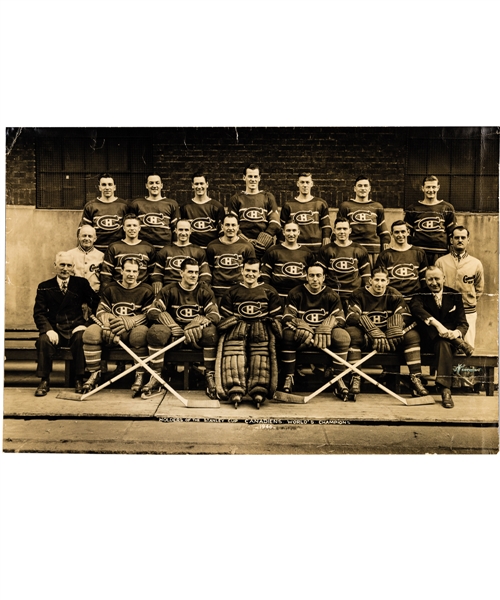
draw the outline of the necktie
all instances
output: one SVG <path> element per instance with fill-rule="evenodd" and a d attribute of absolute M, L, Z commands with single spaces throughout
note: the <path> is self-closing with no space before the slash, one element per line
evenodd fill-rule
<path fill-rule="evenodd" d="M 61 286 L 61 292 L 65 295 L 67 291 L 67 287 L 68 287 L 67 281 L 62 281 Z"/>
<path fill-rule="evenodd" d="M 441 298 L 436 293 L 435 298 L 435 300 L 438 307 L 441 308 Z"/>

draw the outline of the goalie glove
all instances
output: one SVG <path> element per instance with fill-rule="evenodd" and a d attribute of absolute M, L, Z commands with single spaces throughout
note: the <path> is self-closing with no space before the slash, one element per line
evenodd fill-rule
<path fill-rule="evenodd" d="M 159 313 L 157 318 L 158 322 L 166 326 L 171 330 L 172 336 L 177 338 L 182 337 L 184 333 L 183 329 L 179 326 L 170 314 L 166 311 Z"/>
<path fill-rule="evenodd" d="M 395 314 L 388 318 L 387 323 L 387 328 L 385 334 L 389 344 L 391 350 L 395 351 L 397 346 L 403 341 L 404 334 L 403 330 L 404 326 L 403 317 L 399 314 Z"/>
<path fill-rule="evenodd" d="M 331 335 L 332 330 L 338 325 L 337 320 L 334 315 L 330 315 L 316 328 L 313 343 L 314 345 L 321 349 L 327 348 L 332 344 Z"/>
<path fill-rule="evenodd" d="M 200 340 L 202 336 L 203 328 L 212 322 L 205 316 L 198 315 L 193 318 L 191 322 L 185 326 L 184 331 L 186 338 L 189 343 L 196 343 Z"/>
<path fill-rule="evenodd" d="M 266 250 L 273 245 L 274 241 L 274 237 L 269 234 L 265 232 L 261 232 L 258 236 L 255 243 L 255 247 L 265 251 Z"/>
<path fill-rule="evenodd" d="M 360 317 L 359 322 L 361 326 L 365 331 L 372 346 L 375 351 L 379 352 L 386 352 L 390 350 L 389 344 L 385 335 L 371 320 L 367 315 L 362 314 Z"/>

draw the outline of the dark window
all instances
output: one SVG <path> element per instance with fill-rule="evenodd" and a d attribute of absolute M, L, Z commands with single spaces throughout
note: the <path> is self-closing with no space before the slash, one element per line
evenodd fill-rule
<path fill-rule="evenodd" d="M 152 144 L 150 138 L 87 136 L 45 137 L 36 141 L 37 169 L 37 208 L 80 209 L 88 202 L 99 196 L 98 185 L 98 178 L 101 173 L 108 172 L 113 176 L 116 186 L 116 196 L 126 199 L 138 197 L 146 194 L 144 177 L 152 171 Z"/>
<path fill-rule="evenodd" d="M 410 130 L 408 140 L 408 151 L 405 176 L 405 207 L 423 198 L 421 188 L 424 175 L 437 175 L 440 185 L 439 198 L 450 202 L 457 211 L 476 212 L 498 212 L 498 177 L 499 143 L 497 132 L 494 128 L 423 128 Z"/>

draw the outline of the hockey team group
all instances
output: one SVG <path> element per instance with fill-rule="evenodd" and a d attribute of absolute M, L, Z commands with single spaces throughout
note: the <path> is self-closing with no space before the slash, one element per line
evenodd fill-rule
<path fill-rule="evenodd" d="M 326 201 L 311 194 L 314 184 L 310 171 L 297 174 L 298 195 L 279 209 L 272 193 L 260 190 L 261 168 L 251 163 L 242 173 L 245 189 L 231 197 L 227 208 L 209 196 L 209 177 L 202 171 L 192 174 L 193 199 L 182 206 L 163 196 L 161 177 L 155 174 L 146 177 L 147 197 L 128 201 L 117 197 L 113 176 L 106 173 L 99 177 L 100 197 L 85 204 L 77 233 L 78 247 L 56 254 L 55 277 L 38 285 L 33 316 L 40 335 L 37 341 L 37 375 L 41 380 L 34 396 L 44 396 L 49 392 L 53 358 L 58 347 L 70 347 L 73 356 L 76 394 L 88 393 L 101 383 L 103 363 L 102 348 L 123 344 L 140 360 L 132 387 L 133 394 L 147 400 L 165 393 L 160 376 L 168 355 L 161 351 L 174 342 L 202 351 L 207 397 L 229 401 L 236 406 L 249 400 L 258 407 L 278 390 L 291 394 L 298 376 L 301 349 L 316 349 L 333 353 L 330 366 L 323 371 L 333 382 L 334 397 L 352 402 L 360 392 L 360 375 L 354 371 L 343 377 L 333 377 L 361 361 L 363 351 L 400 353 L 408 369 L 413 396 L 428 396 L 421 370 L 421 347 L 436 355 L 436 386 L 445 409 L 455 406 L 451 393 L 453 354 L 471 355 L 474 350 L 477 302 L 484 288 L 482 262 L 468 254 L 469 231 L 457 222 L 453 205 L 438 198 L 439 182 L 436 176 L 426 176 L 422 184 L 423 199 L 406 208 L 403 219 L 386 226 L 383 204 L 370 199 L 370 180 L 362 174 L 354 181 L 353 198 L 342 203 L 332 224 Z M 147 372 L 140 362 L 148 360 Z"/>

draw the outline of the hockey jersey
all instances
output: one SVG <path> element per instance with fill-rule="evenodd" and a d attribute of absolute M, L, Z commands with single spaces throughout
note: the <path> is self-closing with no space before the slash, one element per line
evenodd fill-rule
<path fill-rule="evenodd" d="M 89 202 L 84 206 L 80 226 L 87 224 L 93 226 L 96 232 L 97 238 L 94 245 L 97 249 L 103 252 L 107 249 L 110 244 L 121 239 L 123 235 L 122 225 L 123 217 L 131 211 L 130 207 L 125 200 L 118 198 L 112 202 L 104 202 L 98 198 Z"/>
<path fill-rule="evenodd" d="M 179 326 L 183 327 L 189 323 L 197 316 L 204 316 L 211 320 L 215 326 L 220 320 L 220 316 L 213 291 L 204 283 L 198 283 L 193 290 L 187 290 L 178 282 L 174 282 L 162 288 L 148 313 L 148 318 L 152 321 L 156 321 L 160 313 L 165 311 L 169 313 Z"/>
<path fill-rule="evenodd" d="M 290 219 L 299 226 L 300 230 L 299 242 L 300 244 L 317 250 L 321 248 L 323 239 L 331 237 L 332 233 L 328 206 L 325 200 L 315 197 L 307 201 L 294 200 L 285 202 L 280 213 L 280 219 L 282 228 Z"/>
<path fill-rule="evenodd" d="M 212 273 L 212 288 L 216 296 L 219 297 L 232 286 L 242 280 L 241 266 L 246 258 L 255 258 L 255 251 L 253 245 L 248 242 L 238 240 L 231 244 L 226 244 L 219 239 L 213 241 L 208 244 L 206 252 L 207 260 Z"/>
<path fill-rule="evenodd" d="M 131 211 L 138 216 L 141 224 L 141 230 L 140 235 L 141 239 L 150 243 L 158 249 L 172 242 L 172 232 L 175 228 L 175 225 L 180 216 L 179 207 L 175 200 L 166 198 L 162 198 L 159 200 L 150 200 L 146 198 L 134 199 L 131 205 Z"/>
<path fill-rule="evenodd" d="M 449 203 L 443 200 L 435 204 L 431 205 L 425 204 L 421 201 L 410 206 L 406 210 L 404 219 L 410 227 L 412 236 L 411 243 L 415 246 L 422 248 L 426 251 L 438 254 L 446 254 L 448 251 L 448 237 L 456 223 L 454 207 Z"/>
<path fill-rule="evenodd" d="M 205 249 L 210 242 L 218 238 L 220 231 L 220 225 L 224 218 L 225 214 L 225 210 L 221 203 L 215 200 L 211 199 L 206 202 L 201 204 L 192 201 L 180 207 L 181 218 L 189 221 L 191 225 L 191 232 L 190 239 L 191 243 Z"/>
<path fill-rule="evenodd" d="M 238 219 L 241 233 L 250 239 L 256 239 L 261 232 L 265 232 L 272 236 L 276 235 L 280 228 L 280 224 L 277 204 L 274 195 L 269 192 L 259 192 L 256 194 L 248 194 L 245 192 L 240 192 L 231 197 L 228 206 L 228 213 L 236 215 Z"/>
<path fill-rule="evenodd" d="M 181 246 L 174 243 L 164 247 L 157 253 L 155 265 L 150 279 L 152 283 L 159 282 L 164 286 L 170 283 L 181 280 L 181 272 L 180 267 L 183 261 L 188 257 L 194 258 L 197 262 L 199 266 L 199 280 L 207 283 L 211 283 L 211 273 L 208 264 L 205 251 L 199 247 L 192 244 Z"/>
<path fill-rule="evenodd" d="M 147 313 L 153 305 L 154 299 L 154 295 L 152 287 L 146 283 L 141 283 L 132 288 L 126 288 L 120 283 L 112 282 L 101 293 L 101 300 L 96 312 L 98 318 L 100 312 L 112 313 L 116 317 L 125 316 L 131 317 Z"/>
<path fill-rule="evenodd" d="M 285 247 L 281 244 L 277 244 L 267 250 L 262 259 L 261 277 L 262 281 L 271 285 L 277 290 L 280 296 L 285 297 L 288 295 L 289 291 L 301 283 L 306 281 L 306 261 L 312 254 L 312 250 L 308 247 L 302 245 L 298 248 L 293 250 Z"/>
<path fill-rule="evenodd" d="M 425 284 L 425 274 L 428 264 L 425 252 L 422 248 L 412 247 L 403 251 L 392 248 L 387 249 L 381 252 L 375 265 L 384 267 L 389 272 L 389 285 L 399 291 L 405 298 L 409 298 L 420 290 Z"/>
<path fill-rule="evenodd" d="M 284 316 L 289 315 L 303 320 L 314 329 L 324 321 L 328 316 L 333 316 L 337 319 L 339 326 L 345 327 L 345 316 L 339 295 L 333 290 L 326 285 L 318 293 L 312 293 L 303 283 L 290 291 L 285 307 Z"/>
<path fill-rule="evenodd" d="M 351 240 L 361 245 L 370 253 L 376 253 L 380 252 L 381 244 L 390 243 L 391 237 L 385 221 L 385 214 L 383 206 L 378 202 L 373 201 L 365 202 L 360 202 L 352 199 L 342 203 L 339 208 L 338 217 L 343 217 L 348 219 L 352 230 L 350 237 Z"/>
<path fill-rule="evenodd" d="M 324 266 L 326 278 L 324 283 L 340 294 L 341 298 L 346 298 L 356 289 L 363 285 L 367 285 L 371 273 L 371 269 L 367 249 L 356 243 L 352 243 L 348 246 L 339 246 L 334 242 L 321 248 L 318 254 L 318 262 Z"/>
<path fill-rule="evenodd" d="M 270 317 L 280 317 L 282 310 L 282 305 L 279 295 L 273 287 L 265 283 L 258 283 L 256 287 L 249 288 L 242 283 L 238 283 L 229 289 L 221 299 L 220 308 L 221 317 L 236 316 L 245 321 L 252 322 Z"/>
<path fill-rule="evenodd" d="M 136 259 L 139 263 L 139 273 L 137 281 L 140 283 L 148 279 L 154 268 L 156 257 L 156 252 L 154 247 L 150 244 L 141 240 L 139 244 L 131 245 L 122 240 L 110 245 L 105 254 L 101 269 L 101 283 L 107 283 L 113 279 L 118 282 L 122 280 L 122 266 L 124 261 L 131 258 Z"/>
<path fill-rule="evenodd" d="M 384 294 L 379 296 L 375 295 L 365 287 L 355 290 L 351 295 L 348 302 L 348 312 L 346 320 L 347 325 L 358 325 L 360 316 L 363 314 L 368 316 L 375 325 L 383 331 L 387 328 L 387 319 L 394 314 L 401 314 L 405 325 L 407 325 L 413 321 L 409 308 L 400 292 L 388 285 Z"/>

